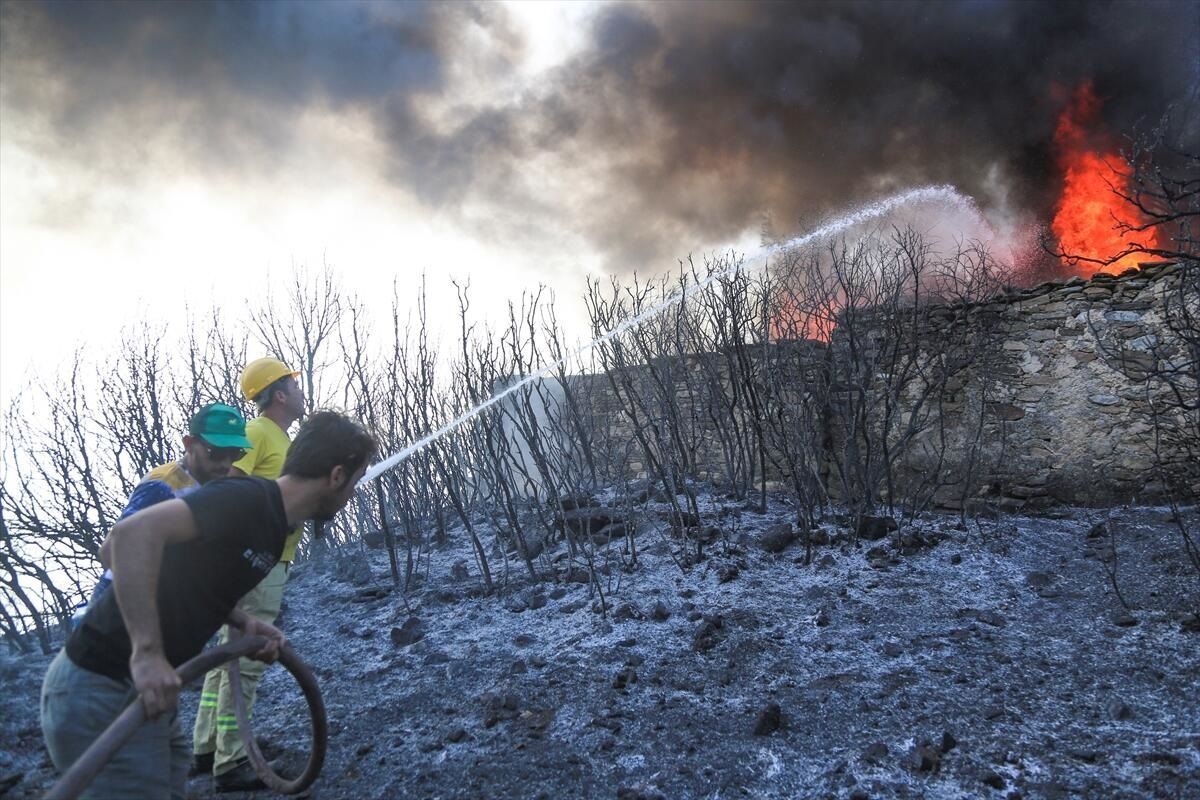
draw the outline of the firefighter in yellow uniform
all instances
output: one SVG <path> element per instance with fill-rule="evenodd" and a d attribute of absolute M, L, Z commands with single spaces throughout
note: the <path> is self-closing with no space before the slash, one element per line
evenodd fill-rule
<path fill-rule="evenodd" d="M 276 358 L 260 358 L 248 364 L 241 375 L 241 387 L 246 399 L 258 405 L 258 416 L 246 424 L 246 435 L 254 447 L 243 457 L 234 463 L 230 473 L 273 479 L 279 478 L 290 444 L 287 429 L 303 415 L 305 403 L 303 390 L 296 379 L 298 373 Z M 215 669 L 206 675 L 194 730 L 192 775 L 212 770 L 217 792 L 248 791 L 266 788 L 255 773 L 242 744 L 226 669 Z M 272 625 L 280 612 L 284 588 L 302 531 L 299 527 L 288 536 L 279 562 L 262 582 L 239 602 L 238 609 Z M 242 690 L 248 714 L 252 709 L 257 688 L 266 664 L 244 658 L 239 661 Z M 222 643 L 226 640 L 229 631 L 222 629 Z"/>

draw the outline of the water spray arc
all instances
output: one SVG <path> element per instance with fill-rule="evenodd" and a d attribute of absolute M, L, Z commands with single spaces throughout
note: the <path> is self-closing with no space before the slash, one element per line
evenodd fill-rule
<path fill-rule="evenodd" d="M 680 303 L 718 279 L 732 274 L 744 262 L 738 262 L 726 269 L 714 272 L 701 281 L 687 286 L 657 305 L 620 323 L 611 330 L 583 345 L 562 358 L 545 366 L 452 420 L 400 451 L 372 466 L 358 483 L 359 489 L 434 441 L 477 416 L 525 386 L 549 376 L 563 364 L 588 352 Z M 973 200 L 962 195 L 949 185 L 931 185 L 913 189 L 887 197 L 842 215 L 805 234 L 757 250 L 746 257 L 744 261 L 752 261 L 838 233 L 854 226 L 882 217 L 903 206 L 918 203 L 941 202 L 978 215 Z"/>

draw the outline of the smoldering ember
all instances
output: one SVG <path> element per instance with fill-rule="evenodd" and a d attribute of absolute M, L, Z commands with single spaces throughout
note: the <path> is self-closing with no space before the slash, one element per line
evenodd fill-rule
<path fill-rule="evenodd" d="M 5 384 L 0 467 L 0 798 L 124 797 L 499 798 L 1200 798 L 1200 123 L 1197 116 L 1200 8 L 1188 3 L 509 3 L 5 4 L 0 8 L 5 352 L 46 363 Z M 253 280 L 292 238 L 329 245 L 337 259 Z M 177 656 L 227 619 L 256 639 L 213 635 L 195 661 Z M 76 323 L 89 342 L 64 355 L 50 341 Z M 237 658 L 273 646 L 286 634 L 281 665 Z M 409 244 L 428 275 L 392 263 Z M 553 280 L 566 274 L 579 297 L 572 307 Z M 172 668 L 195 678 L 171 699 Z M 448 261 L 484 263 L 436 274 L 445 247 Z M 109 346 L 105 323 L 126 325 Z"/>

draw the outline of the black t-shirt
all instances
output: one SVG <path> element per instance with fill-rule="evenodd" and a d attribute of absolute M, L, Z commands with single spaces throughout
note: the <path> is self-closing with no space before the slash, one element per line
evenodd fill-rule
<path fill-rule="evenodd" d="M 175 668 L 199 653 L 232 612 L 238 600 L 262 581 L 279 560 L 289 529 L 279 488 L 274 481 L 253 477 L 217 480 L 182 498 L 196 519 L 197 538 L 165 547 L 156 591 L 165 657 Z M 79 667 L 119 680 L 128 680 L 131 642 L 112 589 L 91 606 L 66 643 L 67 656 Z"/>

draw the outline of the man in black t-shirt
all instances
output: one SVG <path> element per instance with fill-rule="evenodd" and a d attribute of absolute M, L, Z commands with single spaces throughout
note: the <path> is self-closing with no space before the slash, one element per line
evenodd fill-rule
<path fill-rule="evenodd" d="M 175 711 L 180 684 L 175 668 L 196 655 L 225 621 L 269 640 L 256 659 L 273 662 L 285 640 L 279 629 L 235 610 L 238 599 L 261 581 L 279 559 L 287 533 L 307 519 L 328 520 L 347 503 L 376 448 L 373 438 L 355 422 L 330 411 L 312 415 L 295 436 L 280 479 L 238 478 L 213 481 L 190 495 L 147 508 L 116 524 L 100 550 L 101 561 L 113 570 L 113 589 L 92 606 L 48 669 L 41 696 L 42 728 L 53 763 L 62 771 L 69 767 L 136 696 L 141 698 L 150 721 L 113 758 L 82 797 L 167 800 L 184 797 L 190 747 L 180 732 Z"/>

